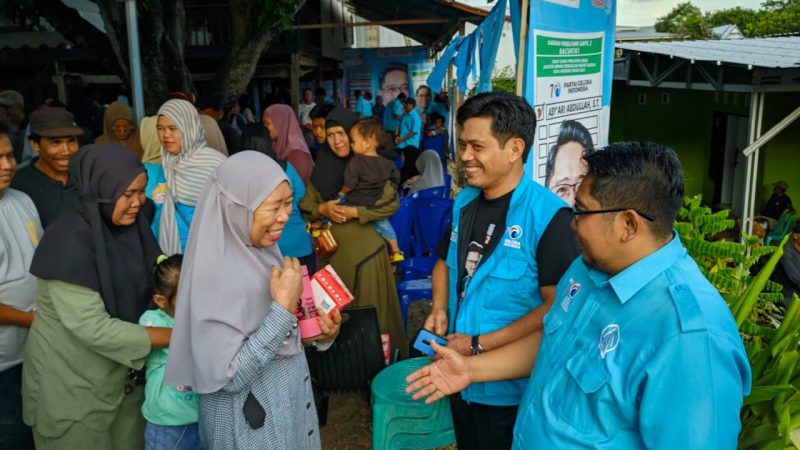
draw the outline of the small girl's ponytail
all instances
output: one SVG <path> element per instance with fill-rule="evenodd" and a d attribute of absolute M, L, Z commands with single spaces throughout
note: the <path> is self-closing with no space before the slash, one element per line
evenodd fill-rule
<path fill-rule="evenodd" d="M 161 255 L 157 258 L 153 271 L 153 284 L 155 293 L 163 295 L 168 299 L 177 294 L 178 281 L 182 263 L 183 255 L 179 254 L 175 254 L 171 256 Z"/>

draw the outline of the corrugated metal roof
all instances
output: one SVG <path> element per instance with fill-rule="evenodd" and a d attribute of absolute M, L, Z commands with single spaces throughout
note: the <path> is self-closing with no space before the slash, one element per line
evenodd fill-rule
<path fill-rule="evenodd" d="M 2 37 L 0 40 L 0 49 L 9 49 L 14 50 L 22 48 L 32 48 L 37 49 L 43 47 L 50 48 L 54 48 L 69 44 L 61 35 L 56 32 L 44 31 L 18 31 L 12 32 L 2 33 Z"/>
<path fill-rule="evenodd" d="M 737 40 L 710 40 L 630 43 L 617 43 L 616 47 L 626 50 L 657 54 L 691 60 L 716 62 L 766 68 L 800 68 L 800 36 L 761 38 L 753 38 Z"/>
<path fill-rule="evenodd" d="M 386 26 L 396 31 L 436 50 L 446 45 L 458 29 L 460 21 L 465 20 L 478 25 L 488 14 L 487 10 L 460 3 L 452 0 L 342 0 L 358 16 L 371 21 L 406 19 L 429 19 L 433 18 L 450 20 L 444 23 L 438 23 L 396 26 Z"/>
<path fill-rule="evenodd" d="M 710 32 L 712 35 L 716 35 L 719 39 L 743 39 L 744 37 L 738 27 L 734 24 L 729 24 L 711 28 Z"/>

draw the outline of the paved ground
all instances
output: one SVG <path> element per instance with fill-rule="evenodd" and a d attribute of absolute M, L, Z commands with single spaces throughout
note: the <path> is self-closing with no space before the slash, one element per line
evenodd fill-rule
<path fill-rule="evenodd" d="M 335 395 L 330 398 L 327 425 L 321 428 L 321 434 L 322 446 L 324 450 L 367 450 L 372 448 L 372 418 L 368 395 Z M 418 301 L 409 306 L 409 322 L 408 339 L 415 337 L 430 309 L 430 301 Z M 454 450 L 457 446 L 453 445 L 442 449 Z"/>

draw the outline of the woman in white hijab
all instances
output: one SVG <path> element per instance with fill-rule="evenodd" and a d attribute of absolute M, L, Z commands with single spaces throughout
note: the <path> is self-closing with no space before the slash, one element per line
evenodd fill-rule
<path fill-rule="evenodd" d="M 421 174 L 414 178 L 410 186 L 410 193 L 425 189 L 440 187 L 444 185 L 444 179 L 443 166 L 439 154 L 434 150 L 430 150 L 423 151 L 416 161 L 416 168 Z"/>
<path fill-rule="evenodd" d="M 225 161 L 225 156 L 207 145 L 202 125 L 197 112 L 193 105 L 187 101 L 179 99 L 170 99 L 159 108 L 156 128 L 161 146 L 161 156 L 164 172 L 165 182 L 157 184 L 155 189 L 147 194 L 157 205 L 156 217 L 158 225 L 156 234 L 161 248 L 167 254 L 183 253 L 197 202 L 204 185 L 213 171 Z"/>
<path fill-rule="evenodd" d="M 318 425 L 308 370 L 294 312 L 303 285 L 298 259 L 282 258 L 276 243 L 285 227 L 292 208 L 292 191 L 286 176 L 278 164 L 262 153 L 243 151 L 232 156 L 214 174 L 201 195 L 187 246 L 176 303 L 177 307 L 164 383 L 200 393 L 199 423 L 201 438 L 206 448 L 316 449 L 320 447 Z M 333 320 L 320 316 L 321 342 L 329 342 L 338 334 L 341 317 L 337 314 Z"/>

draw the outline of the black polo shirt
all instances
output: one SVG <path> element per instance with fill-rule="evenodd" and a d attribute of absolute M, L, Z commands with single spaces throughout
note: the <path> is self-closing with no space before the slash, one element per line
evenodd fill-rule
<path fill-rule="evenodd" d="M 76 203 L 79 197 L 78 191 L 70 185 L 66 186 L 59 181 L 51 178 L 34 166 L 38 158 L 34 158 L 29 165 L 17 171 L 12 181 L 11 187 L 27 194 L 32 200 L 35 205 L 44 229 L 58 217 L 64 205 L 72 205 Z"/>

